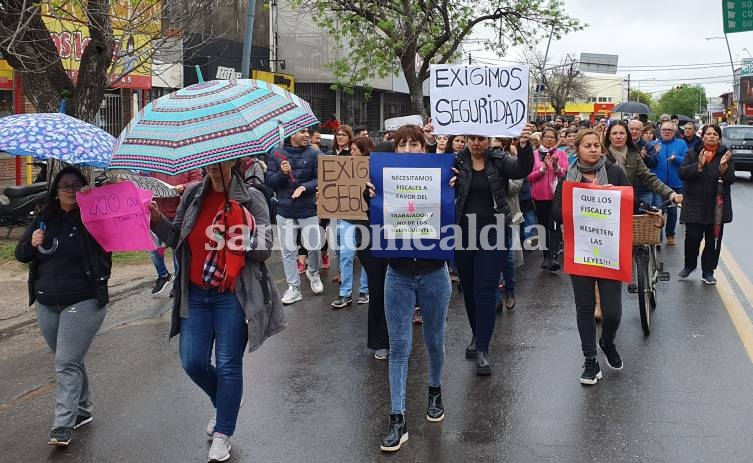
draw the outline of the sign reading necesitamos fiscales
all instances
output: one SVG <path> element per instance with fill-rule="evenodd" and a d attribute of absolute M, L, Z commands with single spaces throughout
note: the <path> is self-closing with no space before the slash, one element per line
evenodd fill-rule
<path fill-rule="evenodd" d="M 430 71 L 430 87 L 431 115 L 435 133 L 450 135 L 473 135 L 519 137 L 526 123 L 529 82 L 529 69 L 526 65 L 491 66 L 432 65 Z"/>

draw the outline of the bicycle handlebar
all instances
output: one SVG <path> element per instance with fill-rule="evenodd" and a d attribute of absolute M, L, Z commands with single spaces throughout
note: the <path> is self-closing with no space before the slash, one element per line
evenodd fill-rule
<path fill-rule="evenodd" d="M 659 212 L 665 208 L 672 207 L 676 207 L 674 208 L 681 207 L 671 199 L 666 200 L 658 207 L 641 202 L 639 206 L 638 211 L 642 213 L 654 213 Z"/>

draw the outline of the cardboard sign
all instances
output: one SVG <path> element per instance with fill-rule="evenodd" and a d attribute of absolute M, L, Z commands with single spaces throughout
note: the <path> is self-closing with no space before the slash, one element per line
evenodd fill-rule
<path fill-rule="evenodd" d="M 562 192 L 562 205 L 564 240 L 564 271 L 570 274 L 630 282 L 632 278 L 632 243 L 633 187 L 605 187 L 598 185 L 575 182 L 564 182 Z"/>
<path fill-rule="evenodd" d="M 430 71 L 430 89 L 431 115 L 435 133 L 451 135 L 471 135 L 515 137 L 520 135 L 526 124 L 528 111 L 529 69 L 526 65 L 491 66 L 432 65 Z"/>
<path fill-rule="evenodd" d="M 396 130 L 401 127 L 405 125 L 413 125 L 424 126 L 423 121 L 421 115 L 409 115 L 411 116 L 406 116 L 387 119 L 384 122 L 385 130 Z"/>
<path fill-rule="evenodd" d="M 149 221 L 150 217 L 149 206 L 152 199 L 152 192 L 136 187 L 132 182 L 125 181 L 96 188 L 85 194 L 77 193 L 77 198 L 83 223 L 91 235 L 106 252 L 127 251 L 154 250 L 156 246 L 150 233 Z"/>
<path fill-rule="evenodd" d="M 407 257 L 452 260 L 455 247 L 447 245 L 453 237 L 452 226 L 455 222 L 455 191 L 449 186 L 455 154 L 416 154 L 372 153 L 370 160 L 371 177 L 376 189 L 376 197 L 371 199 L 370 218 L 371 225 L 381 227 L 373 240 L 372 253 L 375 257 Z"/>
<path fill-rule="evenodd" d="M 363 193 L 369 180 L 369 158 L 362 156 L 325 156 L 318 156 L 318 183 L 319 195 L 317 201 L 317 217 L 322 218 L 337 218 L 351 220 L 368 220 L 367 212 L 368 207 L 363 197 Z"/>

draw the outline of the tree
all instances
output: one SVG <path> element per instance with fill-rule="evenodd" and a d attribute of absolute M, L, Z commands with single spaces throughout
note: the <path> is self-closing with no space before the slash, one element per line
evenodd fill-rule
<path fill-rule="evenodd" d="M 632 89 L 629 93 L 628 101 L 634 101 L 642 103 L 648 106 L 653 109 L 656 103 L 653 97 L 650 93 L 644 92 L 637 89 Z"/>
<path fill-rule="evenodd" d="M 318 25 L 350 52 L 347 57 L 330 64 L 338 84 L 352 86 L 362 84 L 372 78 L 398 74 L 402 70 L 408 84 L 413 110 L 416 114 L 427 114 L 423 102 L 423 82 L 430 77 L 429 64 L 441 64 L 451 62 L 457 57 L 460 45 L 479 26 L 486 26 L 495 30 L 495 37 L 484 44 L 502 56 L 509 45 L 534 44 L 543 36 L 550 33 L 558 39 L 568 32 L 583 29 L 582 23 L 566 14 L 564 0 L 486 0 L 479 2 L 463 0 L 293 0 L 292 7 L 300 11 L 311 7 L 310 17 L 317 18 Z"/>
<path fill-rule="evenodd" d="M 524 55 L 524 59 L 530 67 L 531 78 L 539 93 L 545 95 L 557 115 L 562 114 L 567 102 L 586 98 L 588 94 L 584 76 L 578 69 L 575 61 L 567 57 L 558 65 L 548 67 L 543 55 L 539 52 L 535 51 Z"/>
<path fill-rule="evenodd" d="M 0 52 L 21 78 L 24 93 L 39 112 L 58 112 L 62 100 L 67 100 L 66 113 L 83 120 L 94 121 L 108 86 L 127 78 L 130 74 L 151 64 L 153 55 L 161 49 L 169 50 L 181 45 L 183 30 L 191 30 L 204 21 L 212 5 L 211 0 L 199 0 L 183 6 L 177 1 L 163 4 L 161 0 L 44 0 L 36 3 L 24 0 L 0 0 Z M 62 38 L 62 34 L 51 33 L 49 25 L 68 25 L 77 30 L 76 37 Z M 67 73 L 60 54 L 73 54 L 79 63 L 77 73 Z"/>
<path fill-rule="evenodd" d="M 655 108 L 657 113 L 664 114 L 680 114 L 692 117 L 694 114 L 705 113 L 707 105 L 705 89 L 701 86 L 680 85 L 664 93 L 659 100 Z"/>

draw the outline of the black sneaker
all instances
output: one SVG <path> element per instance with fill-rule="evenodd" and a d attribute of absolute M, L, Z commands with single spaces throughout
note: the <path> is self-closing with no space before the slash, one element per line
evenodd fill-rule
<path fill-rule="evenodd" d="M 385 452 L 394 452 L 400 449 L 402 444 L 408 440 L 408 431 L 403 414 L 390 414 L 390 422 L 388 434 L 383 438 L 380 447 L 381 450 Z"/>
<path fill-rule="evenodd" d="M 580 378 L 580 383 L 586 385 L 595 385 L 597 381 L 603 378 L 597 359 L 594 357 L 592 358 L 586 358 L 583 366 L 584 370 Z"/>
<path fill-rule="evenodd" d="M 488 352 L 477 351 L 477 357 L 476 376 L 487 376 L 491 375 L 491 369 Z"/>
<path fill-rule="evenodd" d="M 158 277 L 154 282 L 152 291 L 152 295 L 158 295 L 162 293 L 166 289 L 167 285 L 173 278 L 172 274 L 168 273 L 167 275 Z"/>
<path fill-rule="evenodd" d="M 543 269 L 547 269 L 550 267 L 551 263 L 551 262 L 550 258 L 546 257 L 544 257 L 540 265 L 541 268 Z"/>
<path fill-rule="evenodd" d="M 441 422 L 444 418 L 444 411 L 441 394 L 441 387 L 433 387 L 429 386 L 427 413 L 427 420 L 431 422 Z"/>
<path fill-rule="evenodd" d="M 688 276 L 696 269 L 692 269 L 685 267 L 678 273 L 679 278 L 683 279 L 688 278 Z"/>
<path fill-rule="evenodd" d="M 356 303 L 360 305 L 367 304 L 368 304 L 370 300 L 369 295 L 368 293 L 359 293 L 359 297 L 357 298 Z"/>
<path fill-rule="evenodd" d="M 465 358 L 468 359 L 475 359 L 477 356 L 476 344 L 476 340 L 475 336 L 474 336 L 465 351 Z"/>
<path fill-rule="evenodd" d="M 607 362 L 609 367 L 614 370 L 621 370 L 623 367 L 623 363 L 617 350 L 615 345 L 613 344 L 609 347 L 605 345 L 600 338 L 598 343 L 599 347 L 607 358 Z"/>
<path fill-rule="evenodd" d="M 559 264 L 558 258 L 555 258 L 551 259 L 550 264 L 548 268 L 549 272 L 555 273 L 559 271 L 561 267 L 560 262 Z"/>
<path fill-rule="evenodd" d="M 92 422 L 94 417 L 90 416 L 77 415 L 77 417 L 74 426 L 73 430 L 80 428 L 80 427 Z"/>
<path fill-rule="evenodd" d="M 57 446 L 68 446 L 71 440 L 72 428 L 66 427 L 56 427 L 51 430 L 49 441 L 48 440 L 48 445 Z"/>
<path fill-rule="evenodd" d="M 352 297 L 348 296 L 339 296 L 336 300 L 331 303 L 332 308 L 343 308 L 352 304 Z"/>
<path fill-rule="evenodd" d="M 716 285 L 717 281 L 713 274 L 713 272 L 703 272 L 702 274 L 702 278 L 701 278 L 704 283 L 708 285 Z"/>

